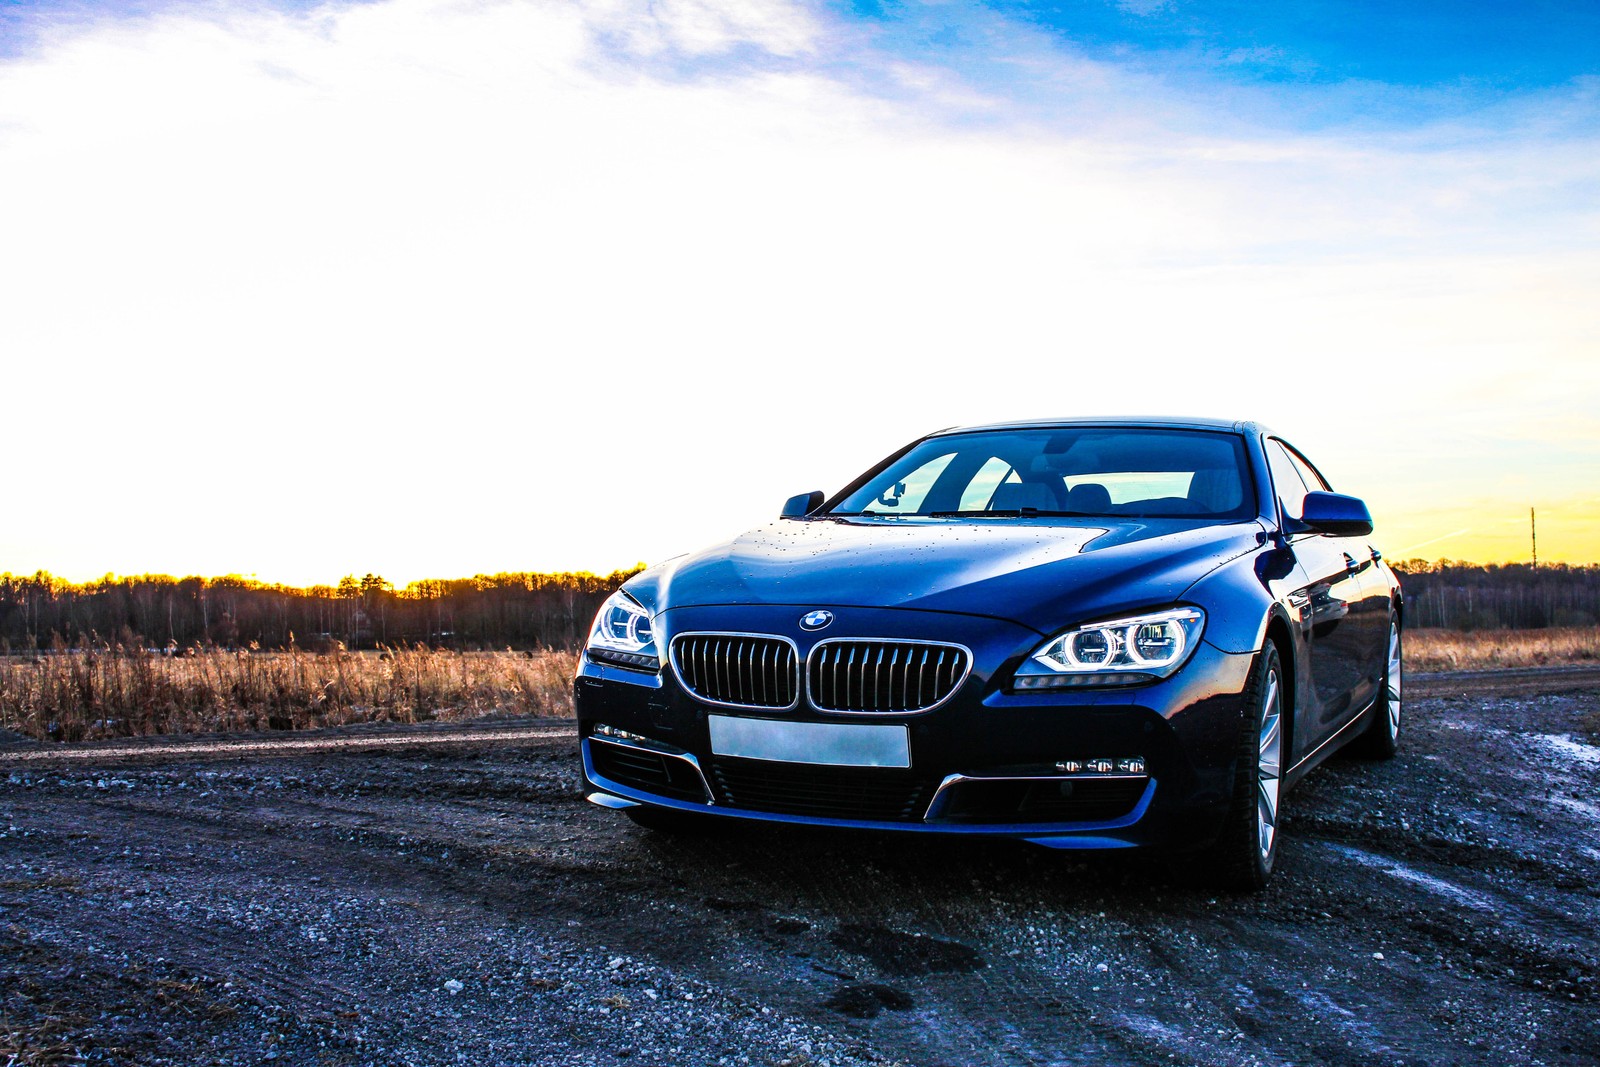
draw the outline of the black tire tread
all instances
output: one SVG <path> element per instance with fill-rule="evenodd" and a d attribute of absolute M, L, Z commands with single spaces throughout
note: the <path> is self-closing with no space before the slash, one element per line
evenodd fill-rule
<path fill-rule="evenodd" d="M 1378 696 L 1373 706 L 1370 720 L 1367 726 L 1347 747 L 1347 753 L 1358 758 L 1372 760 L 1386 760 L 1394 758 L 1397 753 L 1399 739 L 1406 729 L 1403 717 L 1399 729 L 1394 736 L 1389 735 L 1387 697 L 1388 691 L 1387 644 L 1385 650 L 1385 670 L 1379 682 Z M 1401 634 L 1402 662 L 1402 679 L 1403 675 L 1403 628 Z M 1402 692 L 1402 710 L 1404 697 Z"/>
<path fill-rule="evenodd" d="M 1269 640 L 1257 657 L 1242 700 L 1245 713 L 1242 717 L 1232 800 L 1221 832 L 1211 847 L 1200 856 L 1200 873 L 1207 884 L 1224 890 L 1255 891 L 1264 888 L 1271 876 L 1278 849 L 1275 838 L 1272 857 L 1264 865 L 1259 855 L 1257 808 L 1259 737 L 1267 677 L 1275 670 L 1278 675 L 1281 695 L 1284 677 L 1276 645 Z M 1284 725 L 1288 717 L 1288 701 L 1280 695 L 1280 725 L 1286 762 L 1288 732 Z M 1279 807 L 1279 836 L 1281 840 L 1284 797 L 1280 790 Z"/>

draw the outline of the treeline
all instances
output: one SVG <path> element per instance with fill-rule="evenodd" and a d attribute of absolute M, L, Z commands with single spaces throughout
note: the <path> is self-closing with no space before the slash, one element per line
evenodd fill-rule
<path fill-rule="evenodd" d="M 1458 630 L 1519 629 L 1595 625 L 1600 616 L 1600 565 L 1532 564 L 1478 564 L 1456 561 L 1428 562 L 1410 559 L 1393 565 L 1402 579 L 1409 628 L 1433 627 Z"/>
<path fill-rule="evenodd" d="M 457 649 L 576 649 L 603 600 L 639 568 L 601 576 L 585 573 L 481 575 L 465 579 L 417 581 L 397 590 L 379 575 L 347 576 L 335 586 L 292 587 L 233 576 L 212 578 L 147 575 L 71 583 L 42 572 L 30 576 L 0 575 L 0 652 L 116 645 L 177 650 L 198 647 L 298 647 L 315 650 L 420 644 Z"/>
<path fill-rule="evenodd" d="M 481 575 L 465 579 L 417 581 L 397 590 L 379 575 L 347 576 L 334 586 L 291 587 L 233 576 L 210 578 L 148 575 L 72 583 L 42 572 L 27 577 L 0 573 L 0 652 L 115 644 L 153 648 L 242 647 L 324 649 L 337 643 L 349 648 L 422 644 L 455 649 L 576 649 L 601 602 L 639 568 L 601 576 L 586 573 Z M 1409 626 L 1468 630 L 1595 625 L 1600 618 L 1600 565 L 1481 564 L 1411 560 L 1394 564 L 1404 584 Z"/>

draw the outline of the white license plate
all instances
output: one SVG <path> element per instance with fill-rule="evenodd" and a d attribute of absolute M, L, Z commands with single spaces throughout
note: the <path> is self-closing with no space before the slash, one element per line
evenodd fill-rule
<path fill-rule="evenodd" d="M 839 766 L 907 768 L 911 766 L 908 729 L 904 725 L 815 723 L 742 718 L 711 714 L 708 718 L 712 751 L 717 755 L 783 762 Z"/>

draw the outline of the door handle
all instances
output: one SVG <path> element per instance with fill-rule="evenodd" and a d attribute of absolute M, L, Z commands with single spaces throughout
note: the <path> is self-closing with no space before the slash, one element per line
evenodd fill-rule
<path fill-rule="evenodd" d="M 1382 557 L 1381 551 L 1373 547 L 1370 551 L 1371 557 L 1374 562 L 1381 561 Z"/>
<path fill-rule="evenodd" d="M 1359 570 L 1361 566 L 1353 556 L 1346 551 L 1343 555 L 1347 571 L 1353 573 Z"/>

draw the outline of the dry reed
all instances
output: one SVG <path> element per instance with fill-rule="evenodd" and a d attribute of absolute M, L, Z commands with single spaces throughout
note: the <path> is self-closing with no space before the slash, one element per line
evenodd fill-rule
<path fill-rule="evenodd" d="M 1600 661 L 1600 626 L 1530 630 L 1486 630 L 1467 632 L 1433 629 L 1420 629 L 1406 632 L 1404 647 L 1406 666 L 1409 671 L 1447 671 L 1590 664 Z"/>
<path fill-rule="evenodd" d="M 203 650 L 171 656 L 139 650 L 80 651 L 0 658 L 0 726 L 42 740 L 75 741 L 105 737 L 208 732 L 304 729 L 373 721 L 406 722 L 470 719 L 490 715 L 570 716 L 570 689 L 576 663 L 572 652 L 449 652 L 417 647 L 368 652 L 313 653 L 297 649 L 280 652 Z"/>
<path fill-rule="evenodd" d="M 569 652 L 455 652 L 416 647 L 369 652 L 243 651 L 202 650 L 171 656 L 135 649 L 61 652 L 0 658 L 0 727 L 42 740 L 74 741 L 108 737 L 190 733 L 304 729 L 367 722 L 451 721 L 491 716 L 569 716 L 576 656 Z M 1442 671 L 1600 663 L 1600 626 L 1520 631 L 1455 631 L 1423 629 L 1407 632 L 1405 651 L 1408 671 Z"/>

